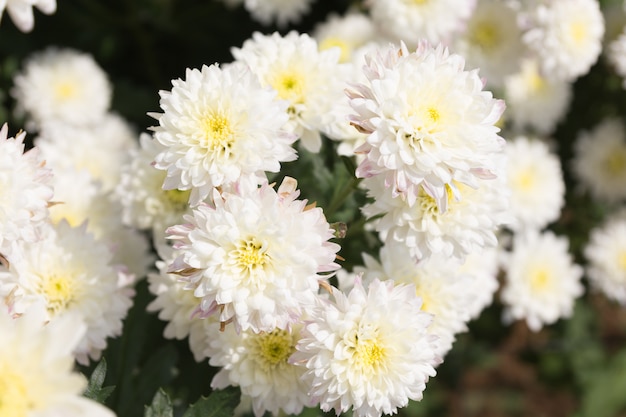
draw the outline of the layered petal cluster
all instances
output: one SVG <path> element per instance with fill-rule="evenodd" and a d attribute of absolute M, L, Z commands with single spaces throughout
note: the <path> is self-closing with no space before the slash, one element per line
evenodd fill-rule
<path fill-rule="evenodd" d="M 309 395 L 319 401 L 322 411 L 334 410 L 338 415 L 351 409 L 356 417 L 370 417 L 396 413 L 398 408 L 406 406 L 410 400 L 421 400 L 428 379 L 436 374 L 434 367 L 441 361 L 436 354 L 437 338 L 427 332 L 433 316 L 421 310 L 421 300 L 416 295 L 414 285 L 394 285 L 392 280 L 382 281 L 375 279 L 367 288 L 358 280 L 347 295 L 335 289 L 331 292 L 333 300 L 319 298 L 301 334 L 301 338 L 290 361 L 307 369 L 303 377 L 310 387 Z"/>
<path fill-rule="evenodd" d="M 107 338 L 121 334 L 123 321 L 132 303 L 133 289 L 127 286 L 127 280 L 118 267 L 112 264 L 112 253 L 104 243 L 93 238 L 91 234 L 86 233 L 85 226 L 73 229 L 67 222 L 62 222 L 54 227 L 49 225 L 42 233 L 43 238 L 33 243 L 19 245 L 8 259 L 10 265 L 9 270 L 0 274 L 1 288 L 10 289 L 10 294 L 1 294 L 12 312 L 19 314 L 40 303 L 45 306 L 48 320 L 54 321 L 65 316 L 76 316 L 87 325 L 86 332 L 73 351 L 79 362 L 86 364 L 90 358 L 98 359 L 107 345 Z"/>
<path fill-rule="evenodd" d="M 62 49 L 51 47 L 43 51 L 33 54 L 26 62 L 23 69 L 14 77 L 14 87 L 11 92 L 17 102 L 18 108 L 25 112 L 29 119 L 38 127 L 43 123 L 51 121 L 63 122 L 75 125 L 85 125 L 99 121 L 106 113 L 110 106 L 112 95 L 112 88 L 106 74 L 90 54 L 66 48 Z"/>
<path fill-rule="evenodd" d="M 283 36 L 276 32 L 266 36 L 256 31 L 252 37 L 244 42 L 241 48 L 231 48 L 232 53 L 237 61 L 245 63 L 258 77 L 261 83 L 275 90 L 279 99 L 288 101 L 289 122 L 287 126 L 288 130 L 300 137 L 301 144 L 309 151 L 318 152 L 321 146 L 320 132 L 324 132 L 329 124 L 337 123 L 337 117 L 332 111 L 332 104 L 343 96 L 342 73 L 345 69 L 338 63 L 340 51 L 336 48 L 320 51 L 316 40 L 308 35 L 291 31 Z"/>
<path fill-rule="evenodd" d="M 86 327 L 77 316 L 68 316 L 45 325 L 45 309 L 40 305 L 18 318 L 13 318 L 0 307 L 0 332 L 2 339 L 0 346 L 0 415 L 10 417 L 19 416 L 114 417 L 115 413 L 98 403 L 86 398 L 82 395 L 87 387 L 87 381 L 82 375 L 74 371 L 74 359 L 72 352 L 86 332 Z"/>
<path fill-rule="evenodd" d="M 216 64 L 199 69 L 187 69 L 185 80 L 172 80 L 173 90 L 160 92 L 160 105 L 163 112 L 151 114 L 159 121 L 159 126 L 153 127 L 154 137 L 165 149 L 157 155 L 155 167 L 168 172 L 163 186 L 165 190 L 191 190 L 190 203 L 196 205 L 210 195 L 213 188 L 234 183 L 245 177 L 257 184 L 265 178 L 265 171 L 278 172 L 281 162 L 294 160 L 297 154 L 291 145 L 297 137 L 284 131 L 288 118 L 286 101 L 276 100 L 276 93 L 271 89 L 262 87 L 255 75 L 243 65 L 230 65 L 222 68 Z"/>
<path fill-rule="evenodd" d="M 386 186 L 391 188 L 394 195 L 402 194 L 412 206 L 422 188 L 437 200 L 439 207 L 445 210 L 446 188 L 458 182 L 475 186 L 480 178 L 493 177 L 495 169 L 495 155 L 503 151 L 504 139 L 498 135 L 499 129 L 495 125 L 504 110 L 504 103 L 493 98 L 491 93 L 483 90 L 483 84 L 476 70 L 465 71 L 463 57 L 448 52 L 443 46 L 432 47 L 422 42 L 415 52 L 410 53 L 405 45 L 390 47 L 369 58 L 365 70 L 368 82 L 351 87 L 346 91 L 357 114 L 352 116 L 352 122 L 361 131 L 369 134 L 364 144 L 354 152 L 365 154 L 365 159 L 357 169 L 357 177 L 368 177 L 379 174 L 384 176 Z"/>
<path fill-rule="evenodd" d="M 600 291 L 606 296 L 622 305 L 626 305 L 626 214 L 622 211 L 612 215 L 602 224 L 591 231 L 590 238 L 584 249 L 584 254 L 588 262 L 587 272 L 592 286 Z"/>
<path fill-rule="evenodd" d="M 500 297 L 505 307 L 503 318 L 508 322 L 515 320 L 525 320 L 531 330 L 538 331 L 545 325 L 554 324 L 557 320 L 572 316 L 575 301 L 584 291 L 581 279 L 583 272 L 582 267 L 574 263 L 572 257 L 568 252 L 568 240 L 549 231 L 541 233 L 532 228 L 515 236 L 513 250 L 503 256 L 503 268 L 506 274 L 506 278 Z"/>
<path fill-rule="evenodd" d="M 53 196 L 52 179 L 52 171 L 44 166 L 45 162 L 41 157 L 39 149 L 34 148 L 24 152 L 25 147 L 24 142 L 26 132 L 21 132 L 14 137 L 8 138 L 8 125 L 4 124 L 0 132 L 0 255 L 8 256 L 14 243 L 20 240 L 31 242 L 37 240 L 38 236 L 37 228 L 44 223 L 48 215 L 48 206 Z"/>
<path fill-rule="evenodd" d="M 339 246 L 328 241 L 334 235 L 320 208 L 307 206 L 306 200 L 299 200 L 295 180 L 287 177 L 277 191 L 265 183 L 259 188 L 239 193 L 215 192 L 213 205 L 203 204 L 194 209 L 191 215 L 184 216 L 188 224 L 174 226 L 168 229 L 169 237 L 177 241 L 174 246 L 181 252 L 170 268 L 170 272 L 177 273 L 186 279 L 198 300 L 200 314 L 204 316 L 217 314 L 221 323 L 234 322 L 237 328 L 258 332 L 286 328 L 300 317 L 304 306 L 311 304 L 318 290 L 319 281 L 326 278 L 319 273 L 332 272 L 340 267 L 334 262 Z"/>

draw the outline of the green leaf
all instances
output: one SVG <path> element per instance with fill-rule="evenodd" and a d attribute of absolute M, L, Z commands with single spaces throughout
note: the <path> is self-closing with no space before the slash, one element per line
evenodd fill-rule
<path fill-rule="evenodd" d="M 105 359 L 103 358 L 96 367 L 92 373 L 89 379 L 87 388 L 84 394 L 85 397 L 103 404 L 115 389 L 114 386 L 103 387 L 103 386 L 107 371 L 107 364 Z"/>
<path fill-rule="evenodd" d="M 605 368 L 595 374 L 593 379 L 589 385 L 585 387 L 580 408 L 581 412 L 580 415 L 584 417 L 613 417 L 618 415 L 626 409 L 626 396 L 624 396 L 624 388 L 626 385 L 626 351 L 621 351 L 612 358 Z"/>
<path fill-rule="evenodd" d="M 184 417 L 230 417 L 234 415 L 234 410 L 239 403 L 240 399 L 240 391 L 238 387 L 227 387 L 226 389 L 214 391 L 207 397 L 203 397 L 194 404 L 190 406 L 183 416 Z"/>
<path fill-rule="evenodd" d="M 173 406 L 171 401 L 167 393 L 160 388 L 156 393 L 154 397 L 150 406 L 145 406 L 144 417 L 173 417 Z"/>

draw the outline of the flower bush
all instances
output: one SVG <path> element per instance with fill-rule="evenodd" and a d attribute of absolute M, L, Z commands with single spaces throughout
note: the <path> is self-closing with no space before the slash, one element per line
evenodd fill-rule
<path fill-rule="evenodd" d="M 0 0 L 0 227 L 0 417 L 108 416 L 135 417 L 390 415 L 618 417 L 626 414 L 626 207 L 626 3 L 621 0 L 340 0 L 109 0 Z"/>

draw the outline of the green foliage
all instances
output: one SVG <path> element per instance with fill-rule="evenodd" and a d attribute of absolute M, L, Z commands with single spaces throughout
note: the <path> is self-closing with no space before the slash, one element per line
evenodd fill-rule
<path fill-rule="evenodd" d="M 183 416 L 184 417 L 229 417 L 233 415 L 235 408 L 238 404 L 241 395 L 239 389 L 235 387 L 229 387 L 222 390 L 217 390 L 212 393 L 207 398 L 202 398 L 190 406 Z"/>
<path fill-rule="evenodd" d="M 112 386 L 103 387 L 107 370 L 106 360 L 103 358 L 93 371 L 89 379 L 87 388 L 84 394 L 84 396 L 100 403 L 104 404 L 106 400 L 116 388 Z"/>
<path fill-rule="evenodd" d="M 145 410 L 144 417 L 173 417 L 173 406 L 169 397 L 162 389 L 159 389 L 155 395 L 150 406 L 145 406 Z"/>

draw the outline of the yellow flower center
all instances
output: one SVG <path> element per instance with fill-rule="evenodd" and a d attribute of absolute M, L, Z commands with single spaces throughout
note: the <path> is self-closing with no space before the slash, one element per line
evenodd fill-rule
<path fill-rule="evenodd" d="M 257 354 L 257 362 L 266 370 L 283 366 L 288 364 L 288 359 L 295 350 L 295 338 L 286 330 L 277 329 L 271 332 L 250 336 L 254 338 L 254 349 Z"/>
<path fill-rule="evenodd" d="M 618 264 L 624 272 L 625 270 L 626 272 L 626 251 L 622 251 L 619 255 L 618 260 Z"/>
<path fill-rule="evenodd" d="M 57 275 L 51 275 L 46 277 L 42 277 L 42 281 L 40 282 L 39 289 L 46 299 L 48 311 L 52 314 L 55 314 L 62 310 L 66 309 L 69 304 L 74 300 L 76 293 L 75 283 L 73 279 Z"/>
<path fill-rule="evenodd" d="M 298 104 L 304 103 L 305 99 L 306 80 L 302 74 L 294 70 L 285 70 L 287 71 L 279 72 L 270 82 L 270 84 L 277 92 L 278 97 L 285 100 L 289 100 L 291 103 Z"/>
<path fill-rule="evenodd" d="M 546 89 L 547 85 L 545 80 L 539 73 L 537 68 L 534 65 L 532 68 L 528 68 L 525 72 L 525 80 L 529 90 L 533 93 L 540 93 Z"/>
<path fill-rule="evenodd" d="M 268 264 L 271 259 L 267 252 L 267 248 L 255 238 L 248 238 L 250 239 L 240 241 L 236 248 L 231 251 L 230 256 L 239 270 L 248 276 L 253 275 L 263 269 L 266 264 Z"/>
<path fill-rule="evenodd" d="M 340 38 L 336 37 L 328 37 L 320 42 L 319 47 L 320 50 L 325 50 L 330 49 L 334 47 L 338 47 L 341 51 L 339 61 L 340 63 L 344 63 L 349 62 L 351 54 L 351 49 L 347 42 L 346 42 Z"/>
<path fill-rule="evenodd" d="M 550 272 L 543 268 L 539 268 L 530 271 L 529 278 L 530 285 L 533 292 L 542 292 L 550 286 L 552 282 L 552 278 Z"/>
<path fill-rule="evenodd" d="M 204 134 L 204 146 L 211 151 L 214 152 L 229 154 L 235 139 L 235 133 L 230 121 L 222 112 L 210 112 L 201 118 L 201 127 Z"/>
<path fill-rule="evenodd" d="M 472 29 L 470 35 L 470 40 L 474 45 L 478 46 L 484 50 L 492 50 L 498 43 L 500 35 L 497 25 L 493 22 L 484 20 L 486 21 L 477 22 Z"/>
<path fill-rule="evenodd" d="M 578 21 L 573 21 L 569 26 L 569 33 L 570 37 L 573 41 L 576 46 L 580 46 L 588 36 L 588 32 L 587 27 L 584 22 Z"/>
<path fill-rule="evenodd" d="M 66 81 L 65 82 L 61 82 L 56 85 L 54 89 L 56 96 L 59 100 L 67 100 L 71 98 L 75 97 L 77 90 L 75 85 L 70 82 Z"/>
<path fill-rule="evenodd" d="M 380 368 L 385 366 L 387 355 L 387 351 L 384 345 L 380 339 L 379 333 L 377 328 L 372 328 L 365 326 L 358 329 L 354 334 L 350 343 L 353 353 L 354 362 L 358 370 L 364 373 L 369 374 L 378 372 Z"/>
<path fill-rule="evenodd" d="M 187 209 L 188 205 L 189 198 L 192 190 L 183 190 L 173 189 L 171 190 L 164 190 L 165 195 L 167 199 L 175 209 L 179 211 L 183 211 Z"/>
<path fill-rule="evenodd" d="M 536 181 L 536 176 L 534 172 L 529 169 L 525 169 L 518 173 L 512 180 L 513 186 L 518 190 L 526 192 L 532 191 L 535 185 Z"/>
<path fill-rule="evenodd" d="M 420 5 L 426 4 L 429 0 L 412 0 L 413 4 Z"/>
<path fill-rule="evenodd" d="M 606 168 L 609 174 L 614 175 L 623 174 L 626 169 L 626 149 L 622 148 L 613 149 L 607 156 L 606 161 Z"/>
<path fill-rule="evenodd" d="M 29 398 L 27 386 L 22 376 L 15 372 L 7 362 L 0 363 L 0 415 L 3 417 L 27 417 L 30 411 L 34 407 L 33 401 Z"/>
<path fill-rule="evenodd" d="M 441 214 L 436 200 L 431 196 L 420 186 L 420 190 L 418 194 L 417 203 L 423 215 L 437 216 Z M 445 191 L 447 196 L 448 210 L 452 204 L 455 200 L 454 194 L 449 184 L 445 184 Z M 460 184 L 456 184 L 457 186 Z"/>

